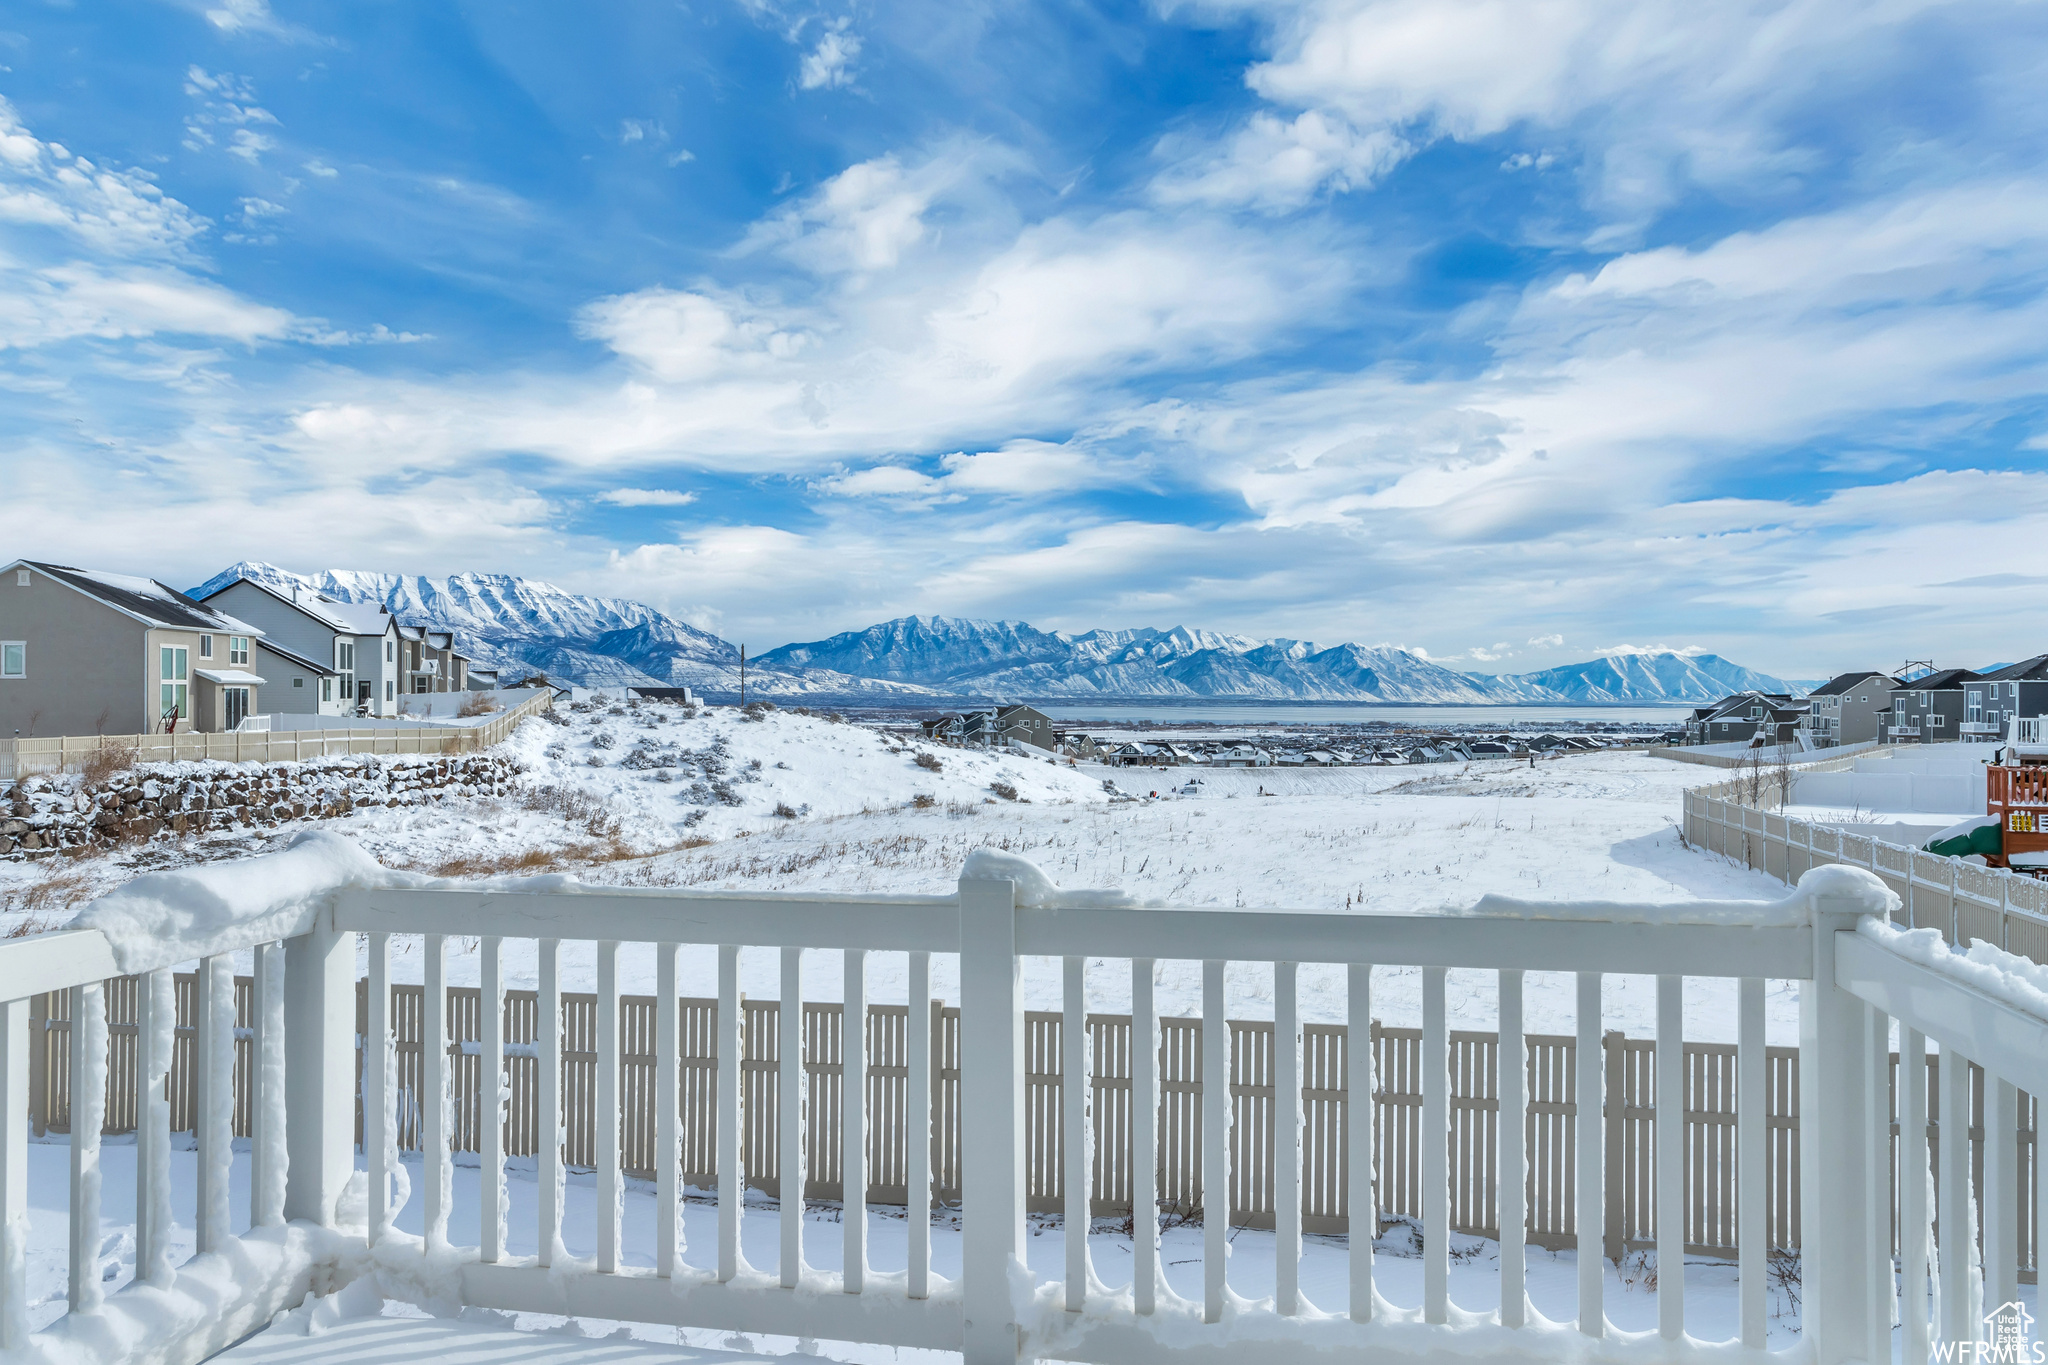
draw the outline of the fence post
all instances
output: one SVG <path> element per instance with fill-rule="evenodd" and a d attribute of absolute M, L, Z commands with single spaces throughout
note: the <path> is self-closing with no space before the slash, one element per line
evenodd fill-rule
<path fill-rule="evenodd" d="M 1014 885 L 1011 881 L 963 880 L 959 882 L 960 932 L 960 1153 L 963 1214 L 963 1356 L 965 1365 L 1013 1365 L 1019 1358 L 1019 1328 L 1012 1298 L 1011 1275 L 1024 1276 L 1025 1122 L 1023 1017 L 1015 945 Z"/>
<path fill-rule="evenodd" d="M 286 1104 L 285 1121 L 287 1164 L 284 1218 L 333 1226 L 336 1202 L 354 1169 L 353 1148 L 355 1093 L 355 988 L 356 934 L 317 927 L 286 942 L 285 993 Z"/>
<path fill-rule="evenodd" d="M 1870 889 L 1862 894 L 1847 885 L 1810 898 L 1814 947 L 1813 980 L 1803 983 L 1800 998 L 1801 1184 L 1803 1336 L 1814 1345 L 1816 1365 L 1880 1358 L 1890 1354 L 1889 1330 L 1881 1344 L 1872 1342 L 1875 1224 L 1865 1166 L 1871 1149 L 1862 1128 L 1867 1119 L 1865 1090 L 1872 1077 L 1870 1007 L 1835 984 L 1835 938 L 1884 901 L 1886 892 L 1876 875 L 1860 870 L 1834 878 L 1869 878 Z"/>

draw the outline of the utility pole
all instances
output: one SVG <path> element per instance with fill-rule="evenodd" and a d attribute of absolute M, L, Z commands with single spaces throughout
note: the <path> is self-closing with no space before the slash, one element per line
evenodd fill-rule
<path fill-rule="evenodd" d="M 740 697 L 742 710 L 746 703 L 746 648 L 743 643 L 740 650 Z"/>

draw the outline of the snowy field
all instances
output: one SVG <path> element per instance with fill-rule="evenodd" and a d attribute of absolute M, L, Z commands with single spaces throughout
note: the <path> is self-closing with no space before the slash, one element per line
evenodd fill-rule
<path fill-rule="evenodd" d="M 1468 906 L 1485 894 L 1614 900 L 1779 899 L 1786 888 L 1763 874 L 1683 845 L 1674 821 L 1682 790 L 1703 780 L 1701 769 L 1636 754 L 1584 754 L 1527 764 L 1501 762 L 1392 768 L 1200 770 L 1110 769 L 904 743 L 862 726 L 778 711 L 755 723 L 721 707 L 687 720 L 673 707 L 564 713 L 569 725 L 530 720 L 504 746 L 528 766 L 521 798 L 373 809 L 326 823 L 390 865 L 455 877 L 563 870 L 590 883 L 779 891 L 947 893 L 969 851 L 988 846 L 1032 859 L 1064 886 L 1120 888 L 1143 900 L 1183 904 L 1409 913 Z M 15 926 L 59 924 L 73 906 L 147 868 L 245 855 L 290 837 L 287 827 L 91 858 L 0 865 L 0 912 Z M 1526 1028 L 1565 1034 L 1576 1028 L 1575 990 L 1568 976 L 1536 973 L 1526 983 Z M 1686 1036 L 1701 1041 L 1733 1041 L 1733 983 L 1688 983 Z M 1646 1038 L 1653 1032 L 1654 984 L 1647 978 L 1608 978 L 1603 1026 Z M 1490 1030 L 1496 1024 L 1493 974 L 1453 971 L 1448 982 L 1452 1027 Z M 1390 1026 L 1419 1024 L 1419 971 L 1376 968 L 1374 1013 Z M 1342 969 L 1307 966 L 1301 970 L 1302 1013 L 1309 1022 L 1340 1022 L 1345 1009 Z M 1232 963 L 1226 983 L 1232 1017 L 1271 1017 L 1269 964 Z M 1160 1009 L 1169 1015 L 1198 1012 L 1199 963 L 1171 960 L 1158 965 Z M 1113 1012 L 1129 1008 L 1128 965 L 1108 961 L 1090 963 L 1090 1008 Z M 901 953 L 870 954 L 870 999 L 900 1003 L 908 967 Z M 806 995 L 837 1000 L 842 982 L 837 952 L 806 954 Z M 757 997 L 778 991 L 774 952 L 753 949 L 742 954 L 742 989 Z M 1796 1042 L 1796 992 L 1775 982 L 1770 997 L 1770 1041 Z M 1027 963 L 1028 1006 L 1058 1008 L 1057 964 Z M 569 942 L 563 951 L 566 988 L 592 989 L 595 945 Z M 682 991 L 715 995 L 715 954 L 685 950 Z M 622 948 L 622 989 L 652 991 L 652 949 Z M 533 944 L 506 944 L 508 985 L 536 985 Z M 451 982 L 477 981 L 474 943 L 450 944 Z M 393 968 L 399 980 L 418 980 L 416 943 L 399 939 Z M 956 1001 L 952 962 L 935 962 L 935 990 Z"/>

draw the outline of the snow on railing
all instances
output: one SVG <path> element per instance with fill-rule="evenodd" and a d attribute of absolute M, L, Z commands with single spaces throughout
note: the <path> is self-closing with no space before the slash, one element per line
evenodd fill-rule
<path fill-rule="evenodd" d="M 1858 925 L 1894 909 L 1880 882 L 1855 868 L 1816 868 L 1784 903 L 1669 907 L 1488 901 L 1459 915 L 1386 915 L 1140 906 L 1115 893 L 1065 892 L 1019 861 L 977 854 L 951 896 L 882 898 L 592 888 L 555 879 L 451 885 L 385 872 L 337 839 L 314 837 L 268 859 L 141 879 L 86 911 L 73 931 L 0 943 L 0 1229 L 0 1331 L 25 1360 L 197 1359 L 306 1297 L 368 1275 L 378 1292 L 450 1311 L 462 1305 L 963 1352 L 968 1365 L 1041 1356 L 1100 1362 L 1241 1358 L 1252 1350 L 1276 1365 L 1379 1351 L 1521 1359 L 1627 1359 L 1637 1339 L 1610 1324 L 1602 1259 L 1578 1257 L 1576 1307 L 1560 1322 L 1532 1305 L 1524 1256 L 1527 1092 L 1518 1067 L 1502 1068 L 1496 1190 L 1502 1239 L 1497 1307 L 1452 1303 L 1448 1184 L 1448 970 L 1496 972 L 1502 1046 L 1520 1051 L 1525 972 L 1574 972 L 1578 993 L 1577 1224 L 1592 1230 L 1605 1221 L 1601 987 L 1608 973 L 1656 978 L 1658 1110 L 1681 1112 L 1685 977 L 1738 981 L 1738 1346 L 1760 1351 L 1767 1329 L 1764 980 L 1803 982 L 1802 1197 L 1807 1202 L 1803 1332 L 1816 1365 L 1890 1354 L 1889 1111 L 1883 1081 L 1885 1009 L 1907 1024 L 1906 1150 L 1926 1151 L 1913 1104 L 1914 1038 L 1932 1038 L 1995 1075 L 1988 1131 L 2012 1135 L 2014 1084 L 2048 1092 L 2048 1023 L 1926 946 Z M 958 955 L 962 1191 L 959 1276 L 934 1267 L 928 1142 L 912 1140 L 906 1268 L 877 1271 L 866 1248 L 867 1045 L 858 1027 L 843 1035 L 841 1268 L 806 1265 L 802 1200 L 783 1199 L 773 1264 L 751 1265 L 741 1246 L 739 967 L 743 947 L 778 953 L 784 1021 L 803 1017 L 803 954 L 838 950 L 849 1018 L 858 1019 L 876 954 L 906 954 L 910 1017 L 930 1013 L 933 955 Z M 1354 1037 L 1369 1029 L 1374 966 L 1422 969 L 1420 1306 L 1396 1307 L 1377 1288 L 1372 1238 L 1351 1238 L 1347 1290 L 1313 1304 L 1302 1280 L 1300 963 L 1343 965 Z M 565 1172 L 558 1148 L 542 1144 L 533 1255 L 515 1255 L 497 1123 L 486 1123 L 476 1227 L 454 1222 L 446 962 L 451 934 L 480 940 L 483 1113 L 502 1113 L 509 1099 L 502 1025 L 506 939 L 536 940 L 540 1114 L 551 1129 L 562 1114 L 562 939 L 596 941 L 598 1110 L 595 1257 L 573 1259 L 562 1239 Z M 1037 1278 L 1026 1259 L 1022 961 L 1059 957 L 1067 1068 L 1083 1078 L 1089 978 L 1128 969 L 1133 1021 L 1133 1282 L 1105 1285 L 1083 1236 L 1069 1239 L 1061 1277 Z M 1161 1264 L 1156 1187 L 1159 1025 L 1154 966 L 1171 959 L 1201 961 L 1202 1188 L 1228 1190 L 1233 1160 L 1223 970 L 1233 960 L 1273 964 L 1275 1220 L 1270 1297 L 1244 1298 L 1233 1285 L 1228 1219 L 1203 1222 L 1200 1292 L 1182 1298 Z M 685 947 L 716 949 L 717 1228 L 709 1254 L 682 1254 L 677 1105 L 659 1104 L 657 1213 L 650 1268 L 621 1220 L 619 948 L 652 945 L 661 1005 L 651 1039 L 660 1094 L 678 1093 L 677 959 Z M 69 1314 L 29 1332 L 26 1134 L 27 997 L 68 989 L 74 1022 Z M 97 1126 L 88 1110 L 106 1077 L 100 981 L 121 971 L 146 972 L 136 1217 L 143 1283 L 102 1296 Z M 199 1254 L 172 1265 L 163 1091 L 170 968 L 200 960 Z M 393 1227 L 402 1189 L 389 1006 L 393 936 L 419 936 L 424 999 L 422 1237 Z M 258 1108 L 248 1232 L 234 1236 L 228 1215 L 233 953 L 253 949 Z M 2015 1277 L 2010 1140 L 1987 1147 L 1984 1283 L 1999 1294 Z M 356 936 L 368 935 L 366 1182 L 353 1184 Z M 799 1183 L 807 1165 L 804 1066 L 784 1066 L 778 1076 L 778 1170 Z M 1909 1342 L 1970 1327 L 1952 1303 L 1913 1337 L 1926 1210 L 1904 1180 Z M 1658 1209 L 1685 1206 L 1684 1124 L 1657 1125 L 1652 1166 Z M 1090 1150 L 1085 1110 L 1064 1113 L 1069 1226 L 1086 1226 Z M 1668 1274 L 1654 1288 L 1663 1350 L 1694 1358 L 1684 1273 Z M 931 1057 L 913 1029 L 905 1114 L 913 1134 L 932 1131 Z M 1656 1219 L 1657 1262 L 1683 1264 L 1683 1218 Z M 1373 1125 L 1356 1123 L 1344 1135 L 1350 1170 L 1372 1170 Z M 1967 1115 L 1966 1067 L 1947 1066 L 1942 1113 Z M 1971 1241 L 1943 1246 L 1944 1284 L 1967 1283 Z M 1370 1094 L 1371 1048 L 1352 1048 L 1350 1086 Z M 1967 1149 L 1944 1142 L 1944 1180 Z M 1969 1202 L 1967 1170 L 1943 1197 Z"/>

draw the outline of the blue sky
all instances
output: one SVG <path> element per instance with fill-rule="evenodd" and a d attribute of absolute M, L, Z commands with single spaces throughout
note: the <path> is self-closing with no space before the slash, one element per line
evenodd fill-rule
<path fill-rule="evenodd" d="M 648 601 L 758 648 L 916 612 L 1025 618 L 1045 628 L 1152 625 L 1404 645 L 1464 668 L 1523 672 L 1621 647 L 1703 647 L 1793 677 L 1919 657 L 1966 664 L 2038 653 L 2048 568 L 2047 10 L 2005 3 L 1388 0 L 1102 5 L 1075 3 L 552 5 L 19 2 L 0 19 L 0 455 L 15 552 L 196 582 L 234 559 L 403 572 L 507 571 Z"/>

